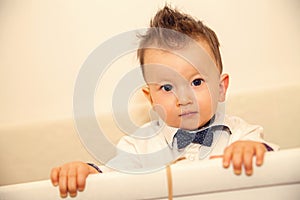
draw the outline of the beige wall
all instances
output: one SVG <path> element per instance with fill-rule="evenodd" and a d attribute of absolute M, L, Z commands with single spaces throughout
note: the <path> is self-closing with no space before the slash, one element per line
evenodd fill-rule
<path fill-rule="evenodd" d="M 40 121 L 63 119 L 72 117 L 72 102 L 74 86 L 78 72 L 82 64 L 92 50 L 113 35 L 133 29 L 147 26 L 150 18 L 165 1 L 153 0 L 107 1 L 37 0 L 0 0 L 0 125 L 32 123 Z M 202 20 L 217 32 L 223 48 L 221 48 L 225 69 L 231 76 L 230 94 L 236 93 L 242 90 L 253 90 L 290 84 L 299 83 L 300 65 L 300 32 L 299 13 L 300 3 L 296 0 L 257 0 L 247 1 L 233 0 L 181 1 L 170 1 L 179 8 Z M 101 91 L 112 91 L 113 89 L 106 86 L 115 84 L 109 76 L 104 78 L 96 95 L 96 100 L 103 96 Z M 133 54 L 115 63 L 114 75 L 119 70 L 118 66 L 136 66 Z M 110 107 L 96 104 L 97 112 L 111 109 Z M 122 74 L 115 75 L 117 81 Z M 105 103 L 109 105 L 109 99 Z"/>

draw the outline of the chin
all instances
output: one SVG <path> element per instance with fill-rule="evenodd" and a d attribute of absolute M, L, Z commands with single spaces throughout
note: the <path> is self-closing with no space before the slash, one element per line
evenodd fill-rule
<path fill-rule="evenodd" d="M 199 128 L 199 124 L 195 123 L 183 123 L 179 126 L 181 129 L 188 130 L 195 130 Z"/>

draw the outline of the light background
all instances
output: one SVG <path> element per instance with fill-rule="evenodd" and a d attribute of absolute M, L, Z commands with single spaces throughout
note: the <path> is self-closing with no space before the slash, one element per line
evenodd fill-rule
<path fill-rule="evenodd" d="M 66 119 L 72 118 L 73 92 L 77 75 L 83 62 L 97 46 L 114 35 L 137 28 L 147 27 L 150 19 L 158 9 L 162 7 L 166 1 L 156 0 L 99 1 L 47 0 L 0 0 L 0 125 L 4 126 L 35 123 L 44 121 Z M 243 91 L 260 90 L 279 86 L 299 83 L 300 65 L 300 11 L 300 4 L 298 0 L 201 0 L 185 1 L 176 0 L 168 2 L 182 10 L 201 20 L 215 31 L 219 37 L 224 66 L 224 72 L 229 73 L 231 77 L 229 95 Z M 104 77 L 100 86 L 114 86 L 123 72 L 137 65 L 133 54 L 116 62 L 116 67 L 108 76 Z M 96 112 L 109 112 L 109 98 L 105 97 L 107 103 L 99 103 L 99 98 L 103 98 L 103 95 L 96 95 Z M 112 89 L 106 87 L 102 89 L 109 95 Z"/>

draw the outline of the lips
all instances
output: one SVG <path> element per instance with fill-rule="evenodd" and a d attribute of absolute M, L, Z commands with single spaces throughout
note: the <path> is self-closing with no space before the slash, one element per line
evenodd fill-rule
<path fill-rule="evenodd" d="M 193 111 L 187 111 L 189 112 L 184 112 L 178 116 L 182 117 L 185 117 L 192 116 L 198 113 L 199 112 Z"/>

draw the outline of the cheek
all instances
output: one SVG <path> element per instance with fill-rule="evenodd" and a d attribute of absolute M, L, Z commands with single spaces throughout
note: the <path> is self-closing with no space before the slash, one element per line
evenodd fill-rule
<path fill-rule="evenodd" d="M 175 124 L 177 121 L 176 115 L 177 117 L 178 115 L 179 114 L 175 112 L 173 107 L 166 105 L 157 104 L 153 105 L 153 110 L 158 114 L 161 119 L 169 125 L 172 126 L 174 126 L 174 122 Z"/>
<path fill-rule="evenodd" d="M 214 104 L 214 105 L 218 102 L 219 98 L 219 88 L 220 90 L 219 85 L 217 81 L 215 82 L 214 82 L 207 84 L 207 89 L 209 93 L 209 95 L 211 99 L 212 104 Z"/>
<path fill-rule="evenodd" d="M 169 97 L 167 102 L 165 96 L 163 99 L 161 96 L 157 95 L 155 96 L 153 96 L 153 102 L 152 106 L 153 108 L 159 115 L 163 120 L 166 120 L 174 115 L 174 110 L 175 106 L 174 103 L 174 99 Z"/>
<path fill-rule="evenodd" d="M 166 111 L 165 109 L 162 105 L 158 104 L 153 104 L 152 107 L 153 109 L 164 122 L 166 119 Z"/>
<path fill-rule="evenodd" d="M 214 98 L 209 91 L 210 90 L 205 90 L 203 91 L 197 95 L 198 103 L 198 108 L 200 112 L 200 117 L 201 115 L 204 119 L 205 118 L 209 117 L 214 113 L 216 105 L 214 99 Z"/>

